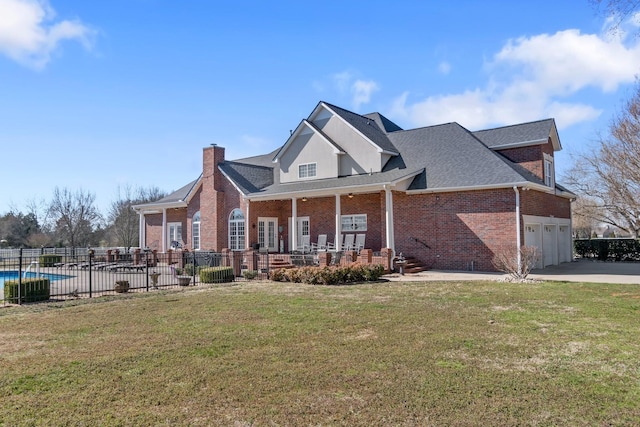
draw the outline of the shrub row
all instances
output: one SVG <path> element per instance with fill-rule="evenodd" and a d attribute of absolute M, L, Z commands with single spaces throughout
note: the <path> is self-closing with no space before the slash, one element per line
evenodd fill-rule
<path fill-rule="evenodd" d="M 609 260 L 622 261 L 640 261 L 640 241 L 636 239 L 591 239 L 581 240 L 575 239 L 574 244 L 575 254 L 583 258 L 593 257 L 603 261 Z"/>
<path fill-rule="evenodd" d="M 50 280 L 47 278 L 35 278 L 31 279 L 23 279 L 19 287 L 19 280 L 13 280 L 5 281 L 4 286 L 4 296 L 5 302 L 12 303 L 25 303 L 41 301 L 45 301 L 50 299 Z"/>
<path fill-rule="evenodd" d="M 56 263 L 60 263 L 62 259 L 62 255 L 49 254 L 39 255 L 39 263 L 41 267 L 54 267 Z"/>
<path fill-rule="evenodd" d="M 200 282 L 205 283 L 221 283 L 232 282 L 234 279 L 234 273 L 232 267 L 207 267 L 200 269 L 199 274 Z"/>
<path fill-rule="evenodd" d="M 354 264 L 349 266 L 331 267 L 304 267 L 288 269 L 279 269 L 273 270 L 270 274 L 270 279 L 274 281 L 278 281 L 298 283 L 304 283 L 314 285 L 338 285 L 350 283 L 372 281 L 379 280 L 384 272 L 384 267 L 381 265 L 372 265 Z"/>

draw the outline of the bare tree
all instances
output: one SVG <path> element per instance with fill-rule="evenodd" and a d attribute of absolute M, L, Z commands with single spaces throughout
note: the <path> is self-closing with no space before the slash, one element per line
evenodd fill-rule
<path fill-rule="evenodd" d="M 125 247 L 128 252 L 131 247 L 139 245 L 139 218 L 132 208 L 135 205 L 155 201 L 165 196 L 165 193 L 155 187 L 133 189 L 130 185 L 117 188 L 117 198 L 110 205 L 108 216 L 111 234 L 115 237 L 115 243 Z"/>
<path fill-rule="evenodd" d="M 596 201 L 584 196 L 579 196 L 572 205 L 572 215 L 573 213 L 572 224 L 574 237 L 581 239 L 590 238 L 597 228 L 599 222 L 598 218 L 602 218 L 604 214 Z"/>
<path fill-rule="evenodd" d="M 89 192 L 85 192 L 81 189 L 73 192 L 66 188 L 60 189 L 56 187 L 53 193 L 53 198 L 50 203 L 48 211 L 55 225 L 56 233 L 63 239 L 63 243 L 74 247 L 90 245 L 92 236 L 95 229 L 99 228 L 102 217 L 95 206 L 95 195 Z"/>
<path fill-rule="evenodd" d="M 624 21 L 632 17 L 640 8 L 640 1 L 636 0 L 589 0 L 595 8 L 606 17 L 611 19 L 611 23 L 609 27 L 612 34 L 616 34 L 621 30 L 620 28 Z"/>
<path fill-rule="evenodd" d="M 583 210 L 594 220 L 617 227 L 637 238 L 640 233 L 640 82 L 637 82 L 634 95 L 625 104 L 622 110 L 613 120 L 609 127 L 608 135 L 599 137 L 598 146 L 594 154 L 585 154 L 579 155 L 573 167 L 566 176 L 566 183 L 579 194 L 585 196 Z"/>
<path fill-rule="evenodd" d="M 492 261 L 495 268 L 500 271 L 508 274 L 512 280 L 519 281 L 525 281 L 531 271 L 537 264 L 540 255 L 536 246 L 521 246 L 519 249 L 515 248 L 506 248 L 496 253 Z"/>

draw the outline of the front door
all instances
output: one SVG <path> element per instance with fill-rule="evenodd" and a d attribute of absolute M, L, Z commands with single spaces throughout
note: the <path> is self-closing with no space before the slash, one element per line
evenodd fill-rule
<path fill-rule="evenodd" d="M 258 242 L 261 248 L 267 248 L 271 252 L 275 252 L 278 250 L 277 245 L 277 238 L 278 222 L 277 218 L 266 218 L 262 217 L 258 219 Z"/>
<path fill-rule="evenodd" d="M 290 250 L 294 250 L 298 248 L 302 248 L 306 241 L 308 244 L 310 241 L 310 221 L 309 217 L 297 217 L 296 239 L 296 243 L 292 245 L 292 219 L 293 218 L 289 217 L 289 246 Z"/>

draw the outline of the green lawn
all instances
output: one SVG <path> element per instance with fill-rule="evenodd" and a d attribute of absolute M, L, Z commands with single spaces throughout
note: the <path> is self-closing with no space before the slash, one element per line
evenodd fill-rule
<path fill-rule="evenodd" d="M 53 425 L 160 426 L 275 426 L 382 426 L 616 426 L 640 424 L 640 286 L 549 282 L 533 284 L 478 282 L 383 283 L 336 287 L 251 282 L 232 286 L 4 308 L 0 308 L 0 426 L 49 426 Z"/>

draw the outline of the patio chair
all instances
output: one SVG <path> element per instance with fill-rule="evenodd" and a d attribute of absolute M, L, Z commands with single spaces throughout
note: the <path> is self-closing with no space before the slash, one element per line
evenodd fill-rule
<path fill-rule="evenodd" d="M 362 249 L 364 249 L 366 234 L 357 234 L 355 238 L 355 251 L 356 249 L 359 253 Z"/>
<path fill-rule="evenodd" d="M 327 235 L 325 234 L 319 234 L 318 237 L 317 242 L 312 244 L 311 246 L 312 252 L 316 252 L 321 251 L 321 252 L 334 249 L 334 247 L 333 243 L 327 242 Z"/>
<path fill-rule="evenodd" d="M 349 251 L 354 249 L 354 241 L 355 235 L 353 234 L 346 234 L 344 235 L 344 239 L 341 250 L 345 251 Z"/>
<path fill-rule="evenodd" d="M 311 251 L 310 236 L 308 235 L 304 235 L 302 236 L 301 237 L 301 243 L 302 244 L 298 245 L 297 250 L 303 253 L 309 252 Z"/>

